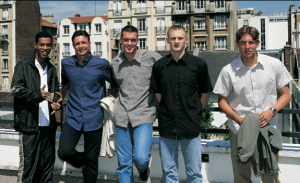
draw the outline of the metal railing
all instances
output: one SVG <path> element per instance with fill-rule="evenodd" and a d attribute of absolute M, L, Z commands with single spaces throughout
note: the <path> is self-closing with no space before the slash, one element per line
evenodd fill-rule
<path fill-rule="evenodd" d="M 122 16 L 122 11 L 120 10 L 114 10 L 113 13 L 114 16 Z"/>
<path fill-rule="evenodd" d="M 137 30 L 138 28 L 138 33 L 141 34 L 147 34 L 148 32 L 148 27 L 138 27 Z"/>
<path fill-rule="evenodd" d="M 94 52 L 94 55 L 98 57 L 102 57 L 102 51 L 98 51 Z"/>
<path fill-rule="evenodd" d="M 4 16 L 3 15 L 2 20 L 8 20 L 10 18 L 8 16 Z"/>
<path fill-rule="evenodd" d="M 216 50 L 227 50 L 228 48 L 227 44 L 226 46 L 221 45 L 223 46 L 213 46 L 213 49 Z"/>
<path fill-rule="evenodd" d="M 161 14 L 165 13 L 165 6 L 157 6 L 156 9 L 156 14 Z"/>
<path fill-rule="evenodd" d="M 221 26 L 214 26 L 213 28 L 214 30 L 223 29 L 227 29 L 228 25 L 223 25 Z"/>
<path fill-rule="evenodd" d="M 0 38 L 3 39 L 7 40 L 9 38 L 9 34 L 5 33 L 3 34 L 2 35 L 1 33 Z"/>
<path fill-rule="evenodd" d="M 166 50 L 166 46 L 157 46 L 156 49 L 158 51 L 165 51 Z"/>
<path fill-rule="evenodd" d="M 10 89 L 10 85 L 4 84 L 2 84 L 1 87 L 2 87 L 2 91 L 9 91 Z"/>
<path fill-rule="evenodd" d="M 8 72 L 9 71 L 9 67 L 2 67 L 2 72 Z"/>
<path fill-rule="evenodd" d="M 193 30 L 207 30 L 207 26 L 193 26 Z"/>
<path fill-rule="evenodd" d="M 70 56 L 70 52 L 62 52 L 62 56 Z"/>
<path fill-rule="evenodd" d="M 2 50 L 2 54 L 4 55 L 8 55 L 9 53 L 9 51 L 7 50 Z"/>
<path fill-rule="evenodd" d="M 147 7 L 137 7 L 135 12 L 147 12 Z"/>
<path fill-rule="evenodd" d="M 158 26 L 160 27 L 156 27 L 156 33 L 166 33 L 166 27 L 164 26 Z"/>

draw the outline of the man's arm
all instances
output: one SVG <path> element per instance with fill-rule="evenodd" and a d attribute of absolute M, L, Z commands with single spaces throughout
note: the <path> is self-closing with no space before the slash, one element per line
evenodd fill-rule
<path fill-rule="evenodd" d="M 279 111 L 283 108 L 290 102 L 291 98 L 291 95 L 288 87 L 287 85 L 283 87 L 279 89 L 278 89 L 281 95 L 277 102 L 272 108 L 274 108 L 278 111 Z M 269 123 L 271 119 L 274 115 L 271 109 L 268 109 L 260 114 L 260 119 L 261 121 L 260 126 L 261 128 L 265 126 Z"/>
<path fill-rule="evenodd" d="M 116 98 L 117 97 L 118 89 L 119 88 L 111 88 L 111 95 Z"/>
<path fill-rule="evenodd" d="M 158 108 L 160 101 L 161 103 L 161 99 L 162 95 L 159 93 L 155 93 L 155 95 L 157 102 L 157 106 Z"/>
<path fill-rule="evenodd" d="M 67 93 L 68 88 L 68 84 L 65 84 L 64 86 L 63 84 L 60 92 L 60 96 L 62 100 L 64 99 Z"/>
<path fill-rule="evenodd" d="M 220 108 L 221 108 L 221 109 L 226 115 L 228 117 L 233 120 L 238 124 L 241 125 L 243 120 L 243 118 L 237 115 L 232 109 L 227 102 L 227 98 L 229 97 L 226 97 L 219 95 L 218 103 Z"/>
<path fill-rule="evenodd" d="M 203 109 L 205 108 L 208 102 L 209 98 L 209 93 L 201 93 L 201 101 Z"/>

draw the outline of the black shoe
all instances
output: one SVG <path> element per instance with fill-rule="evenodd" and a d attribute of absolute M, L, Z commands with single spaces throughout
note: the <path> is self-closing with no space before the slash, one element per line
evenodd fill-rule
<path fill-rule="evenodd" d="M 150 167 L 148 166 L 146 170 L 142 172 L 140 172 L 140 179 L 143 181 L 147 181 L 149 177 L 150 173 Z"/>

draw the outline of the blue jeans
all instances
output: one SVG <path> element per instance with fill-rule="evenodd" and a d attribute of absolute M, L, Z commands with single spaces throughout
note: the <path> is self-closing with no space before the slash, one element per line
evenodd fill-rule
<path fill-rule="evenodd" d="M 163 176 L 163 183 L 179 183 L 178 172 L 178 147 L 180 143 L 184 158 L 186 170 L 187 178 L 187 183 L 202 183 L 202 179 L 203 179 L 201 171 L 201 134 L 199 136 L 193 139 L 181 140 L 177 140 L 171 139 L 160 137 L 159 143 L 160 149 L 160 154 L 162 162 Z"/>
<path fill-rule="evenodd" d="M 139 172 L 142 172 L 146 170 L 149 164 L 151 154 L 150 149 L 151 151 L 152 139 L 152 123 L 142 124 L 138 126 L 133 128 L 129 121 L 127 129 L 116 125 L 116 143 L 118 158 L 118 165 L 117 172 L 118 178 L 120 183 L 127 183 L 134 182 L 132 162 L 134 162 Z"/>

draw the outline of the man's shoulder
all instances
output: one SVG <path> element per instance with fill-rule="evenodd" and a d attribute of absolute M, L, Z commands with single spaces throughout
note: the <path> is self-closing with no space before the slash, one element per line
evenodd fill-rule
<path fill-rule="evenodd" d="M 153 58 L 156 60 L 159 60 L 162 56 L 158 53 L 154 51 L 148 50 L 139 50 L 141 53 L 141 57 L 142 59 Z"/>
<path fill-rule="evenodd" d="M 61 64 L 65 64 L 70 63 L 73 61 L 74 61 L 74 56 L 75 55 L 64 58 L 61 60 Z"/>
<path fill-rule="evenodd" d="M 101 65 L 109 65 L 110 64 L 108 60 L 104 58 L 102 58 L 92 55 L 92 57 L 90 61 L 93 63 Z"/>
<path fill-rule="evenodd" d="M 121 53 L 114 57 L 111 61 L 111 63 L 112 65 L 120 62 L 121 58 L 121 54 L 123 54 L 123 52 L 121 52 Z"/>

